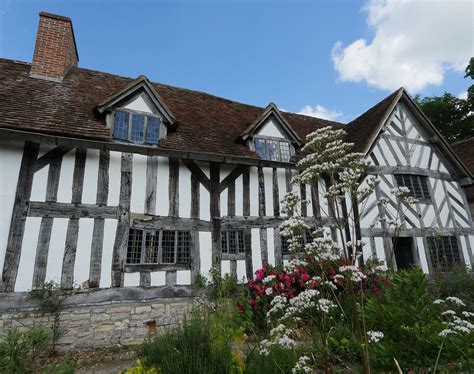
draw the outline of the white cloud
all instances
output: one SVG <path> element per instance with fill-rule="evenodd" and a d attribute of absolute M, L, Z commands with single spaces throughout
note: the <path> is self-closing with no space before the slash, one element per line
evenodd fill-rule
<path fill-rule="evenodd" d="M 366 81 L 369 85 L 386 90 L 394 90 L 402 86 L 416 93 L 428 85 L 440 85 L 447 70 L 463 71 L 474 51 L 474 29 L 472 18 L 474 4 L 471 0 L 420 0 L 416 1 L 402 0 L 369 0 L 363 9 L 367 14 L 367 23 L 374 32 L 373 40 L 359 39 L 345 47 L 339 41 L 333 46 L 332 59 L 341 81 Z"/>
<path fill-rule="evenodd" d="M 462 91 L 464 92 L 459 93 L 457 97 L 460 99 L 466 100 L 468 96 L 468 92 L 466 91 Z"/>
<path fill-rule="evenodd" d="M 306 105 L 297 113 L 313 117 L 336 121 L 342 116 L 342 112 L 337 111 L 328 109 L 321 105 L 316 105 L 314 108 L 309 105 Z"/>

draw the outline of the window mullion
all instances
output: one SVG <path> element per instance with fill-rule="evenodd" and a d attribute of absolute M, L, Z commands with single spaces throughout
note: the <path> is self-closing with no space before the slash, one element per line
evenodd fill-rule
<path fill-rule="evenodd" d="M 174 262 L 176 265 L 177 261 L 177 257 L 178 251 L 177 252 L 178 246 L 178 231 L 175 231 L 175 235 L 174 252 Z"/>
<path fill-rule="evenodd" d="M 140 262 L 141 264 L 145 263 L 146 242 L 146 236 L 147 232 L 146 230 L 142 230 L 142 241 L 141 245 Z"/>
<path fill-rule="evenodd" d="M 163 230 L 159 230 L 158 239 L 158 259 L 157 263 L 162 263 L 162 244 L 163 234 Z"/>

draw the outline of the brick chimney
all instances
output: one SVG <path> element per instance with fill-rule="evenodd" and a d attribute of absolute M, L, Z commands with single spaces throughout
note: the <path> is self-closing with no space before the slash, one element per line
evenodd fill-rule
<path fill-rule="evenodd" d="M 39 15 L 39 24 L 30 76 L 60 82 L 72 67 L 77 67 L 79 59 L 77 51 L 71 18 L 42 12 Z"/>

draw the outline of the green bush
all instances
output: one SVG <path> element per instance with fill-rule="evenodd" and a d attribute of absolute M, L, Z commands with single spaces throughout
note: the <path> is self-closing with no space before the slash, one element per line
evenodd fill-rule
<path fill-rule="evenodd" d="M 444 298 L 450 296 L 458 297 L 464 301 L 468 310 L 474 310 L 474 273 L 464 265 L 459 264 L 459 265 L 452 267 L 451 272 L 436 272 L 433 277 L 433 291 L 440 297 Z"/>
<path fill-rule="evenodd" d="M 398 361 L 403 370 L 419 368 L 433 367 L 443 340 L 438 334 L 445 328 L 440 317 L 441 308 L 432 302 L 437 298 L 428 291 L 428 279 L 418 267 L 395 273 L 392 280 L 392 285 L 386 288 L 380 297 L 372 297 L 367 301 L 366 314 L 367 330 L 383 331 L 384 337 L 377 343 L 369 343 L 369 346 L 373 368 L 394 370 L 394 358 Z M 473 337 L 458 335 L 446 340 L 440 356 L 440 363 L 448 363 L 461 362 L 472 349 Z"/>
<path fill-rule="evenodd" d="M 51 332 L 46 328 L 39 326 L 35 326 L 25 332 L 21 332 L 17 329 L 13 329 L 8 332 L 4 340 L 0 342 L 0 373 L 6 374 L 27 373 L 35 372 L 38 365 L 37 360 L 40 355 L 45 353 L 48 347 L 51 337 Z"/>
<path fill-rule="evenodd" d="M 246 363 L 246 368 L 245 373 L 252 374 L 270 374 L 279 373 L 283 374 L 288 373 L 292 373 L 292 369 L 298 361 L 299 357 L 294 350 L 289 349 L 285 349 L 275 346 L 268 349 L 269 353 L 268 355 L 261 355 L 256 349 L 249 353 Z"/>
<path fill-rule="evenodd" d="M 231 344 L 230 340 L 214 339 L 211 333 L 211 326 L 207 316 L 197 314 L 191 316 L 190 320 L 185 320 L 180 326 L 164 334 L 146 342 L 139 348 L 138 355 L 142 362 L 145 368 L 159 368 L 165 374 L 183 373 L 181 374 L 192 373 L 231 373 L 232 361 L 233 360 Z"/>

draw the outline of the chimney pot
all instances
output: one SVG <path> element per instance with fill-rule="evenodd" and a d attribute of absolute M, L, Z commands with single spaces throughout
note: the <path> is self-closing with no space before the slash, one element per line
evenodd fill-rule
<path fill-rule="evenodd" d="M 79 59 L 73 29 L 71 18 L 44 12 L 39 13 L 39 23 L 32 65 L 31 64 L 30 76 L 60 82 L 72 67 L 77 67 Z"/>

